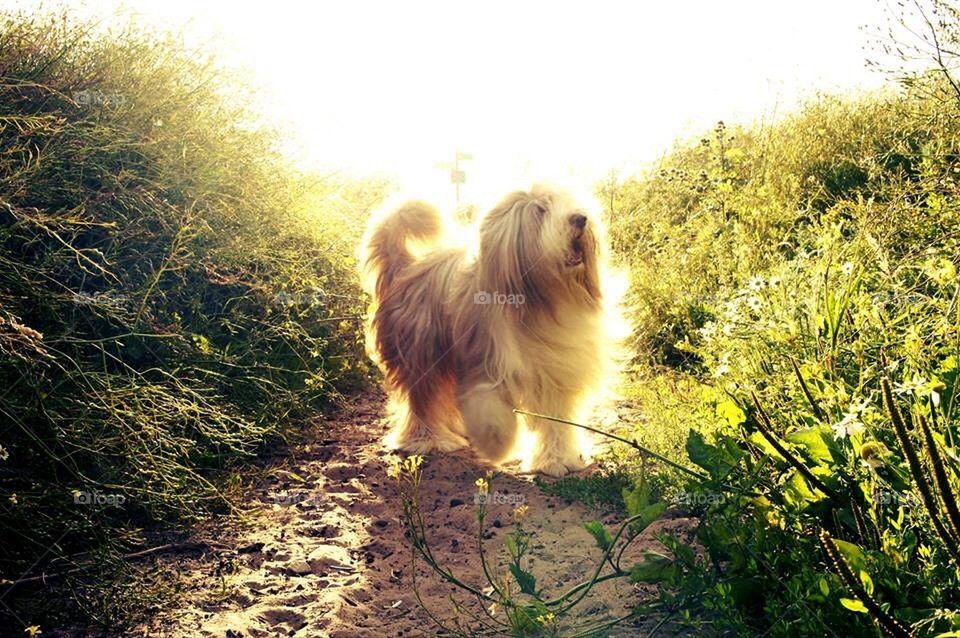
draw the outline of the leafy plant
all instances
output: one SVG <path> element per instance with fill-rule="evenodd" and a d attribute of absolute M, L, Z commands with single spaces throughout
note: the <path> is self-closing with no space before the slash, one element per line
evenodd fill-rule
<path fill-rule="evenodd" d="M 2 616 L 8 625 L 37 619 L 45 626 L 69 608 L 116 627 L 154 600 L 121 557 L 161 532 L 182 530 L 211 512 L 231 508 L 229 468 L 257 453 L 265 441 L 296 432 L 290 425 L 366 382 L 360 316 L 365 305 L 354 275 L 353 246 L 366 211 L 382 197 L 383 185 L 350 183 L 295 171 L 278 151 L 275 132 L 260 124 L 245 105 L 245 88 L 232 83 L 207 57 L 134 25 L 104 33 L 67 15 L 35 17 L 7 12 L 0 16 L 0 377 L 0 576 L 7 583 Z M 50 596 L 45 583 L 67 585 Z M 67 576 L 37 580 L 40 572 Z"/>
<path fill-rule="evenodd" d="M 490 492 L 494 479 L 492 474 L 477 479 L 478 497 L 476 507 L 478 552 L 486 583 L 465 583 L 435 557 L 431 549 L 419 499 L 422 457 L 412 456 L 394 463 L 388 473 L 396 479 L 403 507 L 402 521 L 411 544 L 413 584 L 417 599 L 439 628 L 453 636 L 558 636 L 575 637 L 598 636 L 618 625 L 650 611 L 650 607 L 638 608 L 620 617 L 594 622 L 576 622 L 573 612 L 596 584 L 613 579 L 624 579 L 633 582 L 679 582 L 684 562 L 656 552 L 647 551 L 642 561 L 630 566 L 623 564 L 624 554 L 631 544 L 667 507 L 664 502 L 650 502 L 650 487 L 642 481 L 622 490 L 628 517 L 612 532 L 598 521 L 588 521 L 584 527 L 594 538 L 601 553 L 596 566 L 585 580 L 574 585 L 559 596 L 549 596 L 526 564 L 527 553 L 536 536 L 523 526 L 527 507 L 521 504 L 513 512 L 514 529 L 505 536 L 506 572 L 502 578 L 496 574 L 484 544 L 487 513 L 485 496 Z M 418 559 L 422 561 L 444 580 L 455 586 L 466 599 L 477 603 L 472 607 L 463 600 L 453 599 L 453 618 L 442 618 L 422 600 L 416 578 Z M 667 536 L 664 541 L 688 558 L 688 549 Z M 661 625 L 669 619 L 670 613 L 662 615 Z"/>

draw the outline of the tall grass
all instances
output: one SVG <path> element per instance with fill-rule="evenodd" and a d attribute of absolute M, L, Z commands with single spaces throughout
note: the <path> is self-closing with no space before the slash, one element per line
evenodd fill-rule
<path fill-rule="evenodd" d="M 362 387 L 367 374 L 362 353 L 361 294 L 354 281 L 353 247 L 367 209 L 382 197 L 383 184 L 357 184 L 296 172 L 276 150 L 277 133 L 259 124 L 246 105 L 245 90 L 204 56 L 135 26 L 107 33 L 63 16 L 33 18 L 20 14 L 0 15 L 0 458 L 0 577 L 12 581 L 25 576 L 83 568 L 67 581 L 83 611 L 106 624 L 128 616 L 136 606 L 128 594 L 141 585 L 118 556 L 142 544 L 155 521 L 182 526 L 225 506 L 223 471 L 256 452 L 268 438 L 295 431 L 311 414 L 343 392 Z M 0 589 L 9 622 L 48 620 L 51 610 L 33 584 Z M 120 590 L 92 587 L 102 576 Z"/>
<path fill-rule="evenodd" d="M 638 342 L 654 366 L 671 366 L 667 379 L 686 376 L 674 399 L 648 415 L 654 431 L 692 427 L 684 451 L 711 479 L 680 482 L 680 490 L 703 518 L 697 536 L 707 555 L 693 566 L 687 554 L 674 554 L 674 565 L 684 570 L 684 591 L 695 585 L 700 593 L 686 610 L 699 628 L 718 626 L 739 635 L 951 635 L 960 629 L 960 565 L 957 561 L 956 496 L 960 483 L 957 441 L 957 371 L 960 358 L 958 253 L 960 232 L 960 107 L 953 100 L 933 99 L 939 79 L 919 77 L 908 91 L 855 99 L 817 98 L 800 112 L 773 125 L 738 128 L 718 126 L 699 143 L 677 150 L 657 172 L 607 188 L 616 240 L 632 261 L 639 326 Z M 677 596 L 661 587 L 667 608 Z"/>

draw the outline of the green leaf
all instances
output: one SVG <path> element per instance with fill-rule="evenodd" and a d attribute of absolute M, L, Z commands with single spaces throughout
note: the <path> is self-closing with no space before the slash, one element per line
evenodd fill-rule
<path fill-rule="evenodd" d="M 814 426 L 816 427 L 806 428 L 792 432 L 784 437 L 785 441 L 802 446 L 805 450 L 809 458 L 815 461 L 829 463 L 833 461 L 833 457 L 828 444 L 824 437 L 826 435 L 832 437 L 832 429 L 828 426 Z"/>
<path fill-rule="evenodd" d="M 607 529 L 598 521 L 594 520 L 589 522 L 584 525 L 585 529 L 592 535 L 600 549 L 606 551 L 611 545 L 613 541 L 611 536 Z"/>
<path fill-rule="evenodd" d="M 627 512 L 630 517 L 639 517 L 631 525 L 632 530 L 636 533 L 643 530 L 666 510 L 667 504 L 663 502 L 651 503 L 650 490 L 650 484 L 642 477 L 634 483 L 633 488 L 624 488 L 622 492 Z"/>
<path fill-rule="evenodd" d="M 855 572 L 865 571 L 866 567 L 866 557 L 862 550 L 857 545 L 838 539 L 833 539 L 833 541 L 844 558 Z"/>
<path fill-rule="evenodd" d="M 867 609 L 860 600 L 856 599 L 844 598 L 840 598 L 840 603 L 847 609 L 854 612 L 861 613 L 868 613 Z"/>
<path fill-rule="evenodd" d="M 731 427 L 735 428 L 742 424 L 746 421 L 746 415 L 742 409 L 731 399 L 727 399 L 718 403 L 716 409 L 717 416 L 725 420 Z"/>
<path fill-rule="evenodd" d="M 695 430 L 690 429 L 686 443 L 686 450 L 691 461 L 697 465 L 709 471 L 713 469 L 712 459 L 713 459 L 712 446 L 708 445 L 702 435 Z"/>
<path fill-rule="evenodd" d="M 777 461 L 785 461 L 784 457 L 778 452 L 760 432 L 754 432 L 749 435 L 749 440 L 766 454 Z"/>
<path fill-rule="evenodd" d="M 829 585 L 826 579 L 821 577 L 818 582 L 820 592 L 825 596 L 829 596 L 830 590 Z"/>
<path fill-rule="evenodd" d="M 874 584 L 872 579 L 866 571 L 862 570 L 859 572 L 859 576 L 864 589 L 868 595 L 872 595 L 874 591 Z"/>
<path fill-rule="evenodd" d="M 517 543 L 517 540 L 514 535 L 508 534 L 506 538 L 506 547 L 510 556 L 515 560 L 519 557 L 519 551 Z"/>
<path fill-rule="evenodd" d="M 689 432 L 686 444 L 686 450 L 691 461 L 710 473 L 711 477 L 718 480 L 724 478 L 739 462 L 743 454 L 733 437 L 719 437 L 721 445 L 710 445 L 699 432 L 692 429 Z"/>
<path fill-rule="evenodd" d="M 634 565 L 630 570 L 630 580 L 634 583 L 640 582 L 655 583 L 672 578 L 676 571 L 674 561 L 669 557 L 660 553 L 647 549 L 644 553 L 644 560 Z"/>
<path fill-rule="evenodd" d="M 816 492 L 810 488 L 805 478 L 798 472 L 794 472 L 788 481 L 784 484 L 784 497 L 787 503 L 796 506 L 802 510 L 811 503 L 826 498 L 821 492 Z"/>
<path fill-rule="evenodd" d="M 536 579 L 532 574 L 523 570 L 515 563 L 511 563 L 509 566 L 510 571 L 519 584 L 521 592 L 527 594 L 536 596 Z"/>

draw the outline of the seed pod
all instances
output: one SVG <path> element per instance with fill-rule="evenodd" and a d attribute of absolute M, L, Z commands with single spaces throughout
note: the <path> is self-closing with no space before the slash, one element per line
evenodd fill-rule
<path fill-rule="evenodd" d="M 891 385 L 888 379 L 884 378 L 881 382 L 881 390 L 886 411 L 893 425 L 898 441 L 906 459 L 912 476 L 917 486 L 921 499 L 933 525 L 935 531 L 954 560 L 960 562 L 960 552 L 954 539 L 941 518 L 938 506 L 931 487 L 928 482 L 917 454 L 910 439 L 908 430 L 904 422 L 901 414 L 894 400 Z"/>
<path fill-rule="evenodd" d="M 821 547 L 831 566 L 849 590 L 862 602 L 884 633 L 894 638 L 911 638 L 911 632 L 893 617 L 885 612 L 877 601 L 864 590 L 858 578 L 856 577 L 827 531 L 821 530 L 818 537 Z"/>
<path fill-rule="evenodd" d="M 946 512 L 955 539 L 960 538 L 960 511 L 947 474 L 943 458 L 938 448 L 930 427 L 925 418 L 921 415 L 918 419 L 923 442 L 933 473 L 934 480 L 942 503 Z"/>

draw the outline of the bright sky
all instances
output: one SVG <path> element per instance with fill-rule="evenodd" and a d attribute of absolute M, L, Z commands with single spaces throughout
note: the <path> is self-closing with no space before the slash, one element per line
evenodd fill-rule
<path fill-rule="evenodd" d="M 113 16 L 120 5 L 162 29 L 186 27 L 187 42 L 204 42 L 218 50 L 225 65 L 248 67 L 263 93 L 268 114 L 286 124 L 287 146 L 305 164 L 363 174 L 392 173 L 406 189 L 429 199 L 453 196 L 448 174 L 437 164 L 451 158 L 457 145 L 475 157 L 466 164 L 465 200 L 548 177 L 581 186 L 614 171 L 634 171 L 667 150 L 675 139 L 697 135 L 717 121 L 744 122 L 785 113 L 819 89 L 834 92 L 881 85 L 882 77 L 865 69 L 862 26 L 883 24 L 882 4 L 873 0 L 611 2 L 607 1 L 378 1 L 366 0 L 257 2 L 180 0 L 89 0 L 75 3 L 79 15 Z M 12 0 L 21 5 L 36 6 L 40 0 Z"/>

